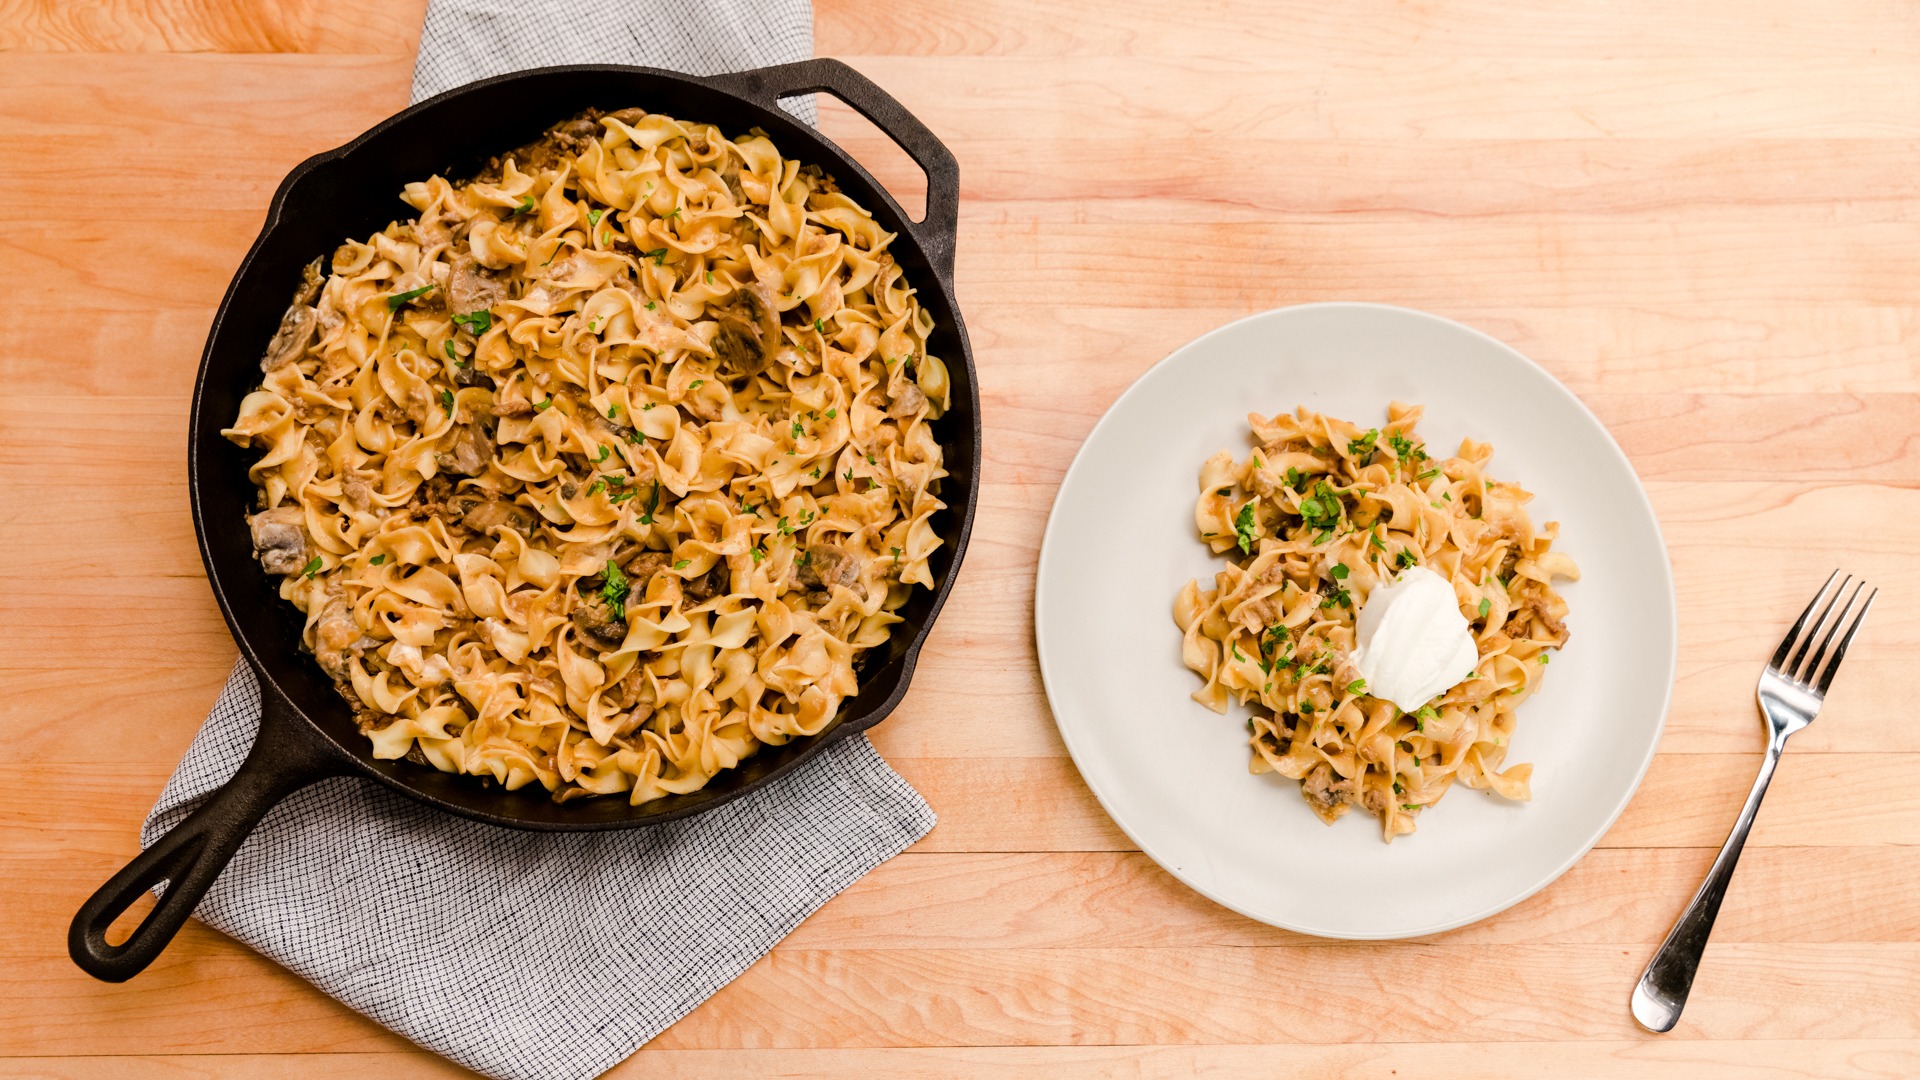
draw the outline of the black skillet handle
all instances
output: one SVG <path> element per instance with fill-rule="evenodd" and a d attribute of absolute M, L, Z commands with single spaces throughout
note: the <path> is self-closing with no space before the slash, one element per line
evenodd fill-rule
<path fill-rule="evenodd" d="M 292 712 L 271 688 L 263 687 L 263 717 L 258 737 L 238 772 L 190 815 L 130 862 L 82 905 L 69 928 L 69 952 L 76 965 L 103 981 L 122 982 L 144 970 L 173 938 L 247 836 L 270 809 L 294 791 L 323 778 L 349 771 L 348 763 L 305 720 Z M 121 945 L 109 944 L 105 936 L 113 921 L 134 904 L 141 894 L 164 880 L 169 884 L 155 907 Z"/>
<path fill-rule="evenodd" d="M 952 285 L 959 196 L 959 169 L 954 155 L 932 132 L 883 89 L 846 64 L 826 57 L 712 77 L 711 82 L 767 108 L 777 107 L 778 99 L 810 92 L 827 92 L 853 107 L 895 141 L 921 168 L 927 176 L 926 211 L 924 219 L 910 227 L 936 273 L 950 289 Z"/>

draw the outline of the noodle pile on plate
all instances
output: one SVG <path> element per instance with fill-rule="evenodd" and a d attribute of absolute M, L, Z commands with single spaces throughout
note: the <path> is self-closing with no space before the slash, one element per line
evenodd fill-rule
<path fill-rule="evenodd" d="M 1566 643 L 1566 604 L 1551 583 L 1579 575 L 1570 557 L 1551 550 L 1558 523 L 1536 530 L 1524 508 L 1531 494 L 1485 474 L 1492 447 L 1465 439 L 1456 457 L 1432 460 L 1415 430 L 1421 408 L 1394 403 L 1385 427 L 1369 430 L 1301 408 L 1293 416 L 1248 417 L 1258 447 L 1241 463 L 1224 450 L 1203 464 L 1195 516 L 1200 537 L 1215 553 L 1233 556 L 1209 591 L 1189 580 L 1173 605 L 1186 664 L 1206 681 L 1194 699 L 1221 713 L 1234 697 L 1255 707 L 1250 721 L 1251 771 L 1295 778 L 1310 808 L 1329 824 L 1357 804 L 1380 818 L 1385 840 L 1414 831 L 1417 813 L 1441 800 L 1455 780 L 1517 801 L 1530 799 L 1531 764 L 1501 768 L 1515 727 L 1515 709 L 1538 685 L 1553 649 Z M 1411 714 L 1370 695 L 1352 661 L 1356 615 L 1374 588 L 1416 564 L 1449 580 L 1476 639 L 1479 661 L 1472 675 Z"/>
<path fill-rule="evenodd" d="M 857 687 L 856 660 L 886 640 L 914 586 L 930 588 L 943 453 L 930 426 L 948 406 L 948 372 L 926 349 L 933 326 L 887 249 L 892 237 L 818 170 L 785 158 L 762 133 L 731 140 L 712 127 L 631 110 L 580 116 L 461 185 L 437 176 L 404 187 L 417 216 L 315 261 L 263 360 L 264 379 L 224 435 L 265 452 L 251 468 L 261 511 L 248 519 L 257 551 L 285 598 L 305 613 L 304 641 L 350 702 L 377 755 L 490 778 L 511 790 L 537 782 L 558 798 L 626 793 L 633 804 L 698 789 L 758 749 L 822 731 Z"/>

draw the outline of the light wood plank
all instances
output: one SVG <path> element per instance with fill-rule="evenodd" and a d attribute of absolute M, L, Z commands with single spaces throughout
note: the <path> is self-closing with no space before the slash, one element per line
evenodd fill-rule
<path fill-rule="evenodd" d="M 1367 0 L 1341 4 L 1337 12 L 1307 0 L 1205 2 L 1182 6 L 1176 19 L 1154 0 L 1118 0 L 1102 4 L 1096 19 L 1077 0 L 980 0 L 961 6 L 934 0 L 903 0 L 877 8 L 860 0 L 816 0 L 816 50 L 823 55 L 1060 57 L 1217 57 L 1230 52 L 1254 57 L 1335 56 L 1406 62 L 1428 56 L 1584 59 L 1625 55 L 1635 57 L 1793 59 L 1816 57 L 1870 58 L 1920 41 L 1920 16 L 1897 0 L 1866 0 L 1826 6 L 1817 20 L 1789 0 L 1670 5 L 1654 0 L 1578 0 L 1546 6 L 1478 0 L 1433 5 Z"/>
<path fill-rule="evenodd" d="M 425 5 L 423 0 L 289 0 L 278 4 L 220 3 L 193 0 L 0 0 L 0 52 L 315 53 L 387 54 L 412 58 L 416 50 Z"/>
<path fill-rule="evenodd" d="M 893 1080 L 940 1080 L 961 1075 L 991 1076 L 1008 1080 L 1185 1080 L 1192 1077 L 1272 1077 L 1276 1070 L 1342 1076 L 1417 1076 L 1434 1080 L 1490 1080 L 1538 1076 L 1544 1061 L 1577 1076 L 1630 1075 L 1640 1080 L 1695 1080 L 1707 1069 L 1724 1080 L 1878 1080 L 1920 1072 L 1920 1045 L 1911 1040 L 1754 1041 L 1739 1048 L 1752 1055 L 1750 1063 L 1729 1062 L 1727 1044 L 1639 1037 L 1617 1041 L 1360 1044 L 1356 1045 L 1284 1043 L 1264 1045 L 1200 1046 L 884 1048 L 841 1050 L 700 1050 L 644 1049 L 608 1073 L 609 1080 L 706 1080 L 713 1077 L 781 1077 L 787 1080 L 842 1080 L 847 1077 L 885 1076 Z M 474 1075 L 431 1054 L 196 1055 L 16 1058 L 7 1062 L 11 1074 L 26 1080 L 116 1080 L 132 1071 L 161 1080 L 357 1080 L 365 1076 L 409 1078 Z"/>
<path fill-rule="evenodd" d="M 1636 1034 L 1625 999 L 1646 958 L 1640 950 L 1601 946 L 1534 946 L 1413 949 L 1392 945 L 1345 943 L 1298 949 L 1253 948 L 963 951 L 776 952 L 655 1041 L 662 1048 L 784 1047 L 1253 1042 L 1278 1029 L 1310 1042 L 1619 1039 Z M 1713 945 L 1700 970 L 1716 991 L 1691 1000 L 1682 1038 L 1763 1038 L 1781 1027 L 1815 1038 L 1914 1038 L 1920 1027 L 1920 946 Z M 1381 1009 L 1381 995 L 1418 995 L 1419 1009 Z"/>
<path fill-rule="evenodd" d="M 1279 1030 L 1303 1042 L 1442 1042 L 1618 1040 L 1636 1036 L 1625 995 L 1645 961 L 1645 949 L 1610 945 L 1409 946 L 1393 943 L 1339 943 L 1292 948 L 852 950 L 776 950 L 649 1045 L 671 1049 L 1255 1043 Z M 12 1054 L 289 1053 L 392 1051 L 406 1044 L 256 957 L 236 951 L 163 960 L 138 980 L 112 987 L 86 980 L 64 958 L 12 961 L 0 975 L 0 1041 Z M 1920 1039 L 1920 945 L 1902 944 L 1714 944 L 1702 964 L 1700 987 L 1674 1040 L 1768 1038 L 1785 1029 L 1809 1039 Z M 1422 1008 L 1382 1010 L 1380 996 L 1418 994 Z"/>

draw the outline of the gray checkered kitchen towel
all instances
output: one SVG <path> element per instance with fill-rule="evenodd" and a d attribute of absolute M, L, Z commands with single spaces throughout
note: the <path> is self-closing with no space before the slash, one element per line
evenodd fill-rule
<path fill-rule="evenodd" d="M 699 816 L 651 828 L 608 833 L 549 835 L 501 829 L 439 814 L 359 778 L 329 779 L 294 794 L 265 818 L 201 902 L 195 915 L 288 968 L 347 1005 L 428 1049 L 493 1077 L 585 1080 L 613 1066 L 743 971 L 821 904 L 931 830 L 934 813 L 860 736 L 839 742 L 778 784 Z M 414 100 L 499 72 L 560 63 L 622 62 L 708 74 L 805 58 L 812 49 L 808 0 L 551 0 L 431 0 L 412 89 Z M 237 668 L 142 829 L 142 844 L 151 844 L 237 771 L 259 727 L 260 687 L 244 661 Z"/>

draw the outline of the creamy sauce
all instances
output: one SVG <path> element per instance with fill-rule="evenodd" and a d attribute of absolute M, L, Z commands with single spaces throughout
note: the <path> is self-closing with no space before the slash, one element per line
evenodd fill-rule
<path fill-rule="evenodd" d="M 1367 694 L 1392 702 L 1404 712 L 1413 712 L 1463 680 L 1474 671 L 1479 656 L 1469 624 L 1448 581 L 1424 567 L 1414 566 L 1403 570 L 1395 579 L 1373 590 L 1357 617 L 1354 663 L 1365 680 Z"/>

